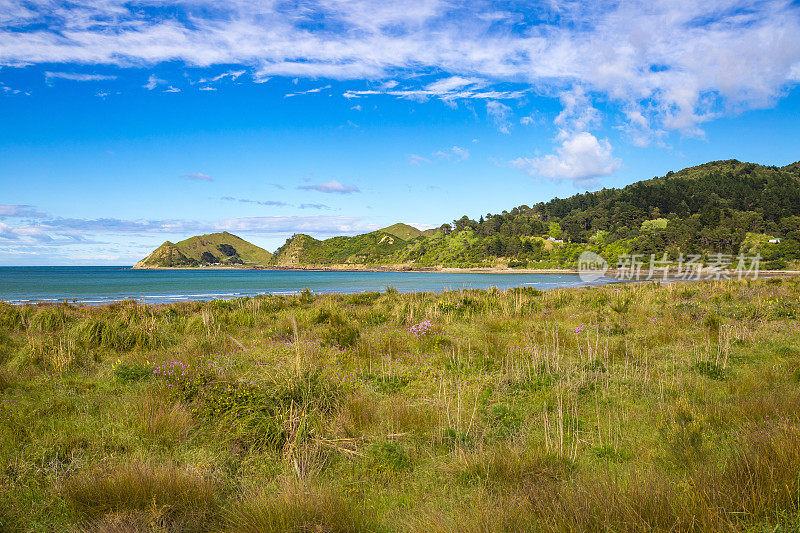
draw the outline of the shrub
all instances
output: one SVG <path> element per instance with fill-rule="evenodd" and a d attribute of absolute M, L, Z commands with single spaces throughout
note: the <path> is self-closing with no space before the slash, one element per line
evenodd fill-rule
<path fill-rule="evenodd" d="M 369 305 L 373 303 L 380 298 L 380 293 L 376 291 L 372 291 L 370 292 L 366 292 L 349 295 L 347 296 L 346 301 L 351 305 Z"/>
<path fill-rule="evenodd" d="M 11 359 L 13 353 L 15 348 L 15 344 L 13 340 L 9 335 L 2 331 L 0 331 L 0 364 L 4 363 Z"/>
<path fill-rule="evenodd" d="M 720 325 L 719 316 L 712 314 L 707 314 L 703 320 L 703 326 L 707 328 L 711 332 L 718 332 Z"/>
<path fill-rule="evenodd" d="M 277 376 L 274 381 L 262 384 L 227 379 L 201 362 L 193 363 L 171 362 L 158 366 L 153 374 L 167 385 L 170 401 L 187 405 L 189 412 L 201 422 L 210 423 L 216 421 L 226 422 L 230 429 L 253 446 L 264 446 L 280 450 L 292 435 L 288 420 L 301 412 L 305 415 L 327 414 L 335 411 L 343 397 L 343 392 L 337 383 L 323 375 L 317 370 L 307 370 L 297 375 Z"/>
<path fill-rule="evenodd" d="M 301 292 L 299 296 L 299 302 L 304 305 L 313 303 L 315 298 L 313 294 L 310 289 L 306 287 Z"/>
<path fill-rule="evenodd" d="M 337 321 L 331 323 L 323 333 L 322 337 L 325 344 L 332 346 L 338 346 L 344 348 L 354 346 L 360 338 L 360 330 L 355 326 L 343 321 Z"/>

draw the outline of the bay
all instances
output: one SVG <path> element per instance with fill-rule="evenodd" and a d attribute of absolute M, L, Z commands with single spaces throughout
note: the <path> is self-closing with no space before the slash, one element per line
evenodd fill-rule
<path fill-rule="evenodd" d="M 197 269 L 185 270 L 136 270 L 123 266 L 101 266 L 87 267 L 43 266 L 39 267 L 0 267 L 0 300 L 14 303 L 72 301 L 89 304 L 100 304 L 123 299 L 134 299 L 147 303 L 159 303 L 188 300 L 229 299 L 260 294 L 290 294 L 299 292 L 307 288 L 315 293 L 351 293 L 369 291 L 384 291 L 390 286 L 401 292 L 437 292 L 462 289 L 510 288 L 528 286 L 544 290 L 560 287 L 573 287 L 602 284 L 617 281 L 613 278 L 602 278 L 591 283 L 582 282 L 577 274 L 509 273 L 370 272 L 314 271 L 230 270 Z"/>

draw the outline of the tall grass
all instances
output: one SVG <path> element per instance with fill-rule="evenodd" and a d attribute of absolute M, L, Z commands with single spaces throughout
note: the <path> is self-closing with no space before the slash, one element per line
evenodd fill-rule
<path fill-rule="evenodd" d="M 800 279 L 788 278 L 779 283 L 725 281 L 669 285 L 643 284 L 574 289 L 457 290 L 439 294 L 368 293 L 353 295 L 294 295 L 152 305 L 124 302 L 101 307 L 54 305 L 0 306 L 0 525 L 26 530 L 171 531 L 196 530 L 249 531 L 623 531 L 796 530 L 800 525 Z"/>
<path fill-rule="evenodd" d="M 217 503 L 213 485 L 210 480 L 198 473 L 170 462 L 136 461 L 99 465 L 82 471 L 67 480 L 61 489 L 64 499 L 79 513 L 93 518 L 111 513 L 122 513 L 132 511 L 146 511 L 167 518 L 183 530 L 202 531 L 207 529 Z"/>

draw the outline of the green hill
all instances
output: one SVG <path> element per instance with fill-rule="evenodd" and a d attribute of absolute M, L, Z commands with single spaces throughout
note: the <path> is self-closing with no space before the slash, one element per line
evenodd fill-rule
<path fill-rule="evenodd" d="M 303 234 L 292 236 L 274 255 L 226 232 L 195 237 L 177 243 L 165 242 L 136 267 L 192 266 L 210 264 L 244 264 L 289 267 L 337 265 L 402 265 L 407 266 L 573 268 L 579 253 L 590 248 L 613 263 L 620 254 L 661 255 L 666 252 L 671 259 L 681 254 L 721 254 L 760 253 L 769 268 L 800 267 L 800 161 L 781 168 L 731 160 L 710 162 L 634 183 L 622 188 L 589 192 L 482 216 L 477 221 L 466 216 L 437 228 L 423 231 L 401 222 L 366 234 L 319 240 Z"/>
<path fill-rule="evenodd" d="M 276 251 L 271 264 L 279 266 L 322 265 L 341 264 L 364 265 L 395 264 L 399 262 L 403 252 L 413 240 L 425 240 L 425 233 L 415 227 L 401 223 L 396 224 L 365 234 L 354 236 L 341 236 L 323 240 L 318 240 L 303 234 L 295 235 Z"/>
<path fill-rule="evenodd" d="M 378 232 L 387 233 L 397 237 L 406 241 L 409 241 L 414 238 L 422 236 L 424 232 L 412 226 L 402 223 L 398 223 L 376 231 Z"/>
<path fill-rule="evenodd" d="M 145 258 L 134 265 L 134 268 L 159 268 L 219 265 L 265 266 L 269 263 L 272 257 L 271 253 L 228 232 L 223 232 L 191 237 L 175 244 L 169 241 L 164 243 Z"/>
<path fill-rule="evenodd" d="M 800 261 L 800 162 L 780 168 L 728 160 L 711 162 L 635 183 L 619 189 L 605 189 L 527 206 L 523 205 L 498 214 L 488 214 L 475 221 L 465 216 L 439 228 L 423 232 L 404 224 L 396 224 L 371 233 L 352 237 L 338 237 L 321 241 L 305 236 L 295 236 L 276 252 L 274 263 L 283 265 L 340 264 L 402 264 L 426 267 L 438 265 L 460 267 L 490 266 L 573 267 L 578 254 L 588 247 L 614 261 L 619 254 L 630 253 L 669 255 L 722 253 L 735 255 L 742 251 L 762 254 L 768 266 L 778 269 Z M 755 238 L 765 234 L 774 239 Z"/>

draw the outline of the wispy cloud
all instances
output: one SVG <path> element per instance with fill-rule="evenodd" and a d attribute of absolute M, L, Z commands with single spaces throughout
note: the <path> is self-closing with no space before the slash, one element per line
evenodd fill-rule
<path fill-rule="evenodd" d="M 318 215 L 310 216 L 285 216 L 263 217 L 246 217 L 223 220 L 218 223 L 218 228 L 230 231 L 237 231 L 258 234 L 276 234 L 299 233 L 326 234 L 351 234 L 374 230 L 377 226 L 359 217 Z"/>
<path fill-rule="evenodd" d="M 324 193 L 347 194 L 360 192 L 360 189 L 354 185 L 345 185 L 335 180 L 334 180 L 323 183 L 297 186 L 297 188 L 303 190 L 315 191 Z"/>
<path fill-rule="evenodd" d="M 159 78 L 154 74 L 151 74 L 148 78 L 147 82 L 143 86 L 144 89 L 152 90 L 156 88 L 157 86 L 167 84 L 167 81 Z"/>
<path fill-rule="evenodd" d="M 470 154 L 469 150 L 458 146 L 453 146 L 450 148 L 445 150 L 441 150 L 434 153 L 434 157 L 435 156 L 442 159 L 452 160 L 457 162 L 467 160 Z"/>
<path fill-rule="evenodd" d="M 14 205 L 6 204 L 4 205 L 0 205 L 0 218 L 44 218 L 48 215 L 37 210 L 34 206 L 28 205 Z"/>
<path fill-rule="evenodd" d="M 228 78 L 232 81 L 236 81 L 239 77 L 246 73 L 246 70 L 243 69 L 239 70 L 230 70 L 217 75 L 212 77 L 207 77 L 199 79 L 196 83 L 214 83 Z"/>
<path fill-rule="evenodd" d="M 291 205 L 281 201 L 274 201 L 270 200 L 264 201 L 250 199 L 238 198 L 227 196 L 225 196 L 220 199 L 226 201 L 232 201 L 241 203 L 254 204 L 263 206 L 276 207 L 283 207 Z"/>
<path fill-rule="evenodd" d="M 298 205 L 295 205 L 281 201 L 275 201 L 269 200 L 265 201 L 232 197 L 228 196 L 224 196 L 219 199 L 226 201 L 231 201 L 241 203 L 252 204 L 270 207 L 296 207 L 300 209 L 309 209 L 328 210 L 332 208 L 324 204 L 318 203 L 302 203 Z"/>
<path fill-rule="evenodd" d="M 318 87 L 310 89 L 303 91 L 299 91 L 285 94 L 286 99 L 287 98 L 300 95 L 313 94 L 321 92 L 331 88 L 331 85 L 326 85 L 324 86 Z"/>
<path fill-rule="evenodd" d="M 410 165 L 418 166 L 425 163 L 430 163 L 431 161 L 430 159 L 417 154 L 409 154 L 407 157 Z"/>
<path fill-rule="evenodd" d="M 511 108 L 504 104 L 495 100 L 490 100 L 486 104 L 487 113 L 494 123 L 499 132 L 509 135 L 512 124 L 510 119 L 511 115 Z"/>
<path fill-rule="evenodd" d="M 208 175 L 199 172 L 195 173 L 185 174 L 181 175 L 180 178 L 195 181 L 207 181 L 209 182 L 214 181 L 212 177 Z"/>
<path fill-rule="evenodd" d="M 114 80 L 118 77 L 114 75 L 91 74 L 87 73 L 54 72 L 48 70 L 45 74 L 45 77 L 48 82 L 54 79 L 58 79 L 81 82 L 104 81 Z"/>
<path fill-rule="evenodd" d="M 48 247 L 81 244 L 99 244 L 93 235 L 123 235 L 127 236 L 168 235 L 189 235 L 219 231 L 233 231 L 246 234 L 287 235 L 301 232 L 321 236 L 359 233 L 376 229 L 376 225 L 360 217 L 342 216 L 311 215 L 307 216 L 266 216 L 230 218 L 211 222 L 173 219 L 169 220 L 130 220 L 109 218 L 89 219 L 65 218 L 53 218 L 33 223 L 13 226 L 0 221 L 0 246 L 14 244 L 15 250 L 21 253 L 34 247 Z"/>

